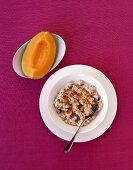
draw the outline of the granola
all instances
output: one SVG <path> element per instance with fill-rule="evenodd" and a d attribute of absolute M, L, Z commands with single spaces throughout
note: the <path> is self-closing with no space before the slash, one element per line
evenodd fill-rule
<path fill-rule="evenodd" d="M 78 81 L 70 82 L 65 85 L 58 93 L 54 101 L 54 106 L 58 114 L 61 118 L 62 120 L 71 125 L 78 126 L 79 126 L 86 116 L 90 116 L 90 117 L 84 124 L 84 126 L 89 124 L 93 119 L 95 119 L 97 112 L 101 110 L 103 106 L 103 103 L 97 91 L 95 86 L 91 84 L 88 84 L 81 80 Z"/>

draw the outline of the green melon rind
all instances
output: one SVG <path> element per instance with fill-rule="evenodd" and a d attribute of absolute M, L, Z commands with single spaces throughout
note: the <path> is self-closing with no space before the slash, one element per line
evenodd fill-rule
<path fill-rule="evenodd" d="M 28 45 L 30 41 L 29 41 L 26 46 L 23 52 L 21 59 L 21 68 L 23 74 L 25 74 L 23 75 L 27 77 L 24 72 L 22 66 L 23 54 L 24 56 L 25 50 L 26 50 Z M 28 76 L 28 78 L 29 78 L 29 77 Z"/>

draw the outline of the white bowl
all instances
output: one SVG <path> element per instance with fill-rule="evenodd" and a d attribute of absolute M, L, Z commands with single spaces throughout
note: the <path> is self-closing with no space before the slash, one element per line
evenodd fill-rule
<path fill-rule="evenodd" d="M 69 82 L 71 81 L 82 80 L 86 82 L 87 83 L 93 84 L 96 88 L 104 104 L 104 105 L 101 111 L 99 111 L 95 119 L 88 124 L 88 125 L 81 128 L 80 133 L 84 133 L 92 130 L 96 128 L 104 119 L 106 115 L 108 107 L 108 99 L 104 88 L 100 82 L 90 75 L 89 74 L 81 73 L 80 70 L 76 73 L 71 73 L 64 76 L 59 79 L 58 80 L 58 81 L 52 83 L 49 90 L 49 93 L 46 105 L 47 105 L 49 114 L 51 118 L 56 125 L 57 126 L 64 131 L 71 133 L 75 133 L 75 132 L 77 128 L 78 127 L 67 124 L 61 119 L 56 111 L 54 106 L 53 103 L 56 96 L 60 89 L 64 86 Z"/>
<path fill-rule="evenodd" d="M 84 80 L 85 82 L 94 84 L 103 101 L 104 105 L 102 110 L 98 113 L 97 117 L 88 125 L 84 127 L 82 127 L 80 131 L 76 137 L 75 142 L 83 142 L 92 140 L 98 137 L 104 133 L 111 125 L 115 117 L 117 108 L 117 98 L 115 90 L 112 84 L 108 78 L 100 71 L 92 67 L 84 65 L 72 65 L 63 68 L 54 73 L 46 82 L 43 87 L 40 95 L 39 104 L 40 112 L 43 120 L 48 129 L 57 136 L 65 140 L 70 141 L 76 131 L 78 127 L 72 126 L 67 124 L 63 122 L 56 112 L 53 103 L 54 100 L 58 91 L 68 82 L 72 80 L 72 81 L 79 80 Z"/>

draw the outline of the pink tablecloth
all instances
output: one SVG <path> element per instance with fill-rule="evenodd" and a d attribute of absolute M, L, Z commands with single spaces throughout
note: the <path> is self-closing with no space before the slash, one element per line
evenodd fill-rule
<path fill-rule="evenodd" d="M 0 137 L 0 170 L 70 170 L 74 169 L 79 170 L 133 170 L 133 117 L 133 84 L 132 86 L 133 78 L 133 0 L 87 0 L 67 1 L 55 0 L 40 1 L 30 0 L 22 1 L 12 0 L 1 0 L 0 5 L 0 55 L 1 59 L 0 64 Z M 63 149 L 67 142 L 56 137 L 47 129 L 42 120 L 39 112 L 38 101 L 41 89 L 48 77 L 57 70 L 65 66 L 78 63 L 89 65 L 97 68 L 107 75 L 114 85 L 118 96 L 118 109 L 116 118 L 111 127 L 104 135 L 93 141 L 74 145 L 72 151 L 67 155 L 63 154 Z M 35 81 L 23 79 L 16 75 L 12 68 L 12 59 L 14 54 L 18 47 L 38 32 L 44 30 L 59 34 L 64 38 L 67 46 L 67 51 L 65 57 L 59 66 L 53 71 L 41 80 Z"/>

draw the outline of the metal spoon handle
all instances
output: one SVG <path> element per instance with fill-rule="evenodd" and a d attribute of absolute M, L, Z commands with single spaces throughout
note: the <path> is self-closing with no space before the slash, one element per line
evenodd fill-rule
<path fill-rule="evenodd" d="M 71 139 L 67 145 L 64 149 L 64 152 L 67 153 L 69 152 L 73 144 L 75 138 L 81 127 L 86 120 L 84 120 L 80 125 L 77 130 L 75 134 L 72 139 Z"/>

